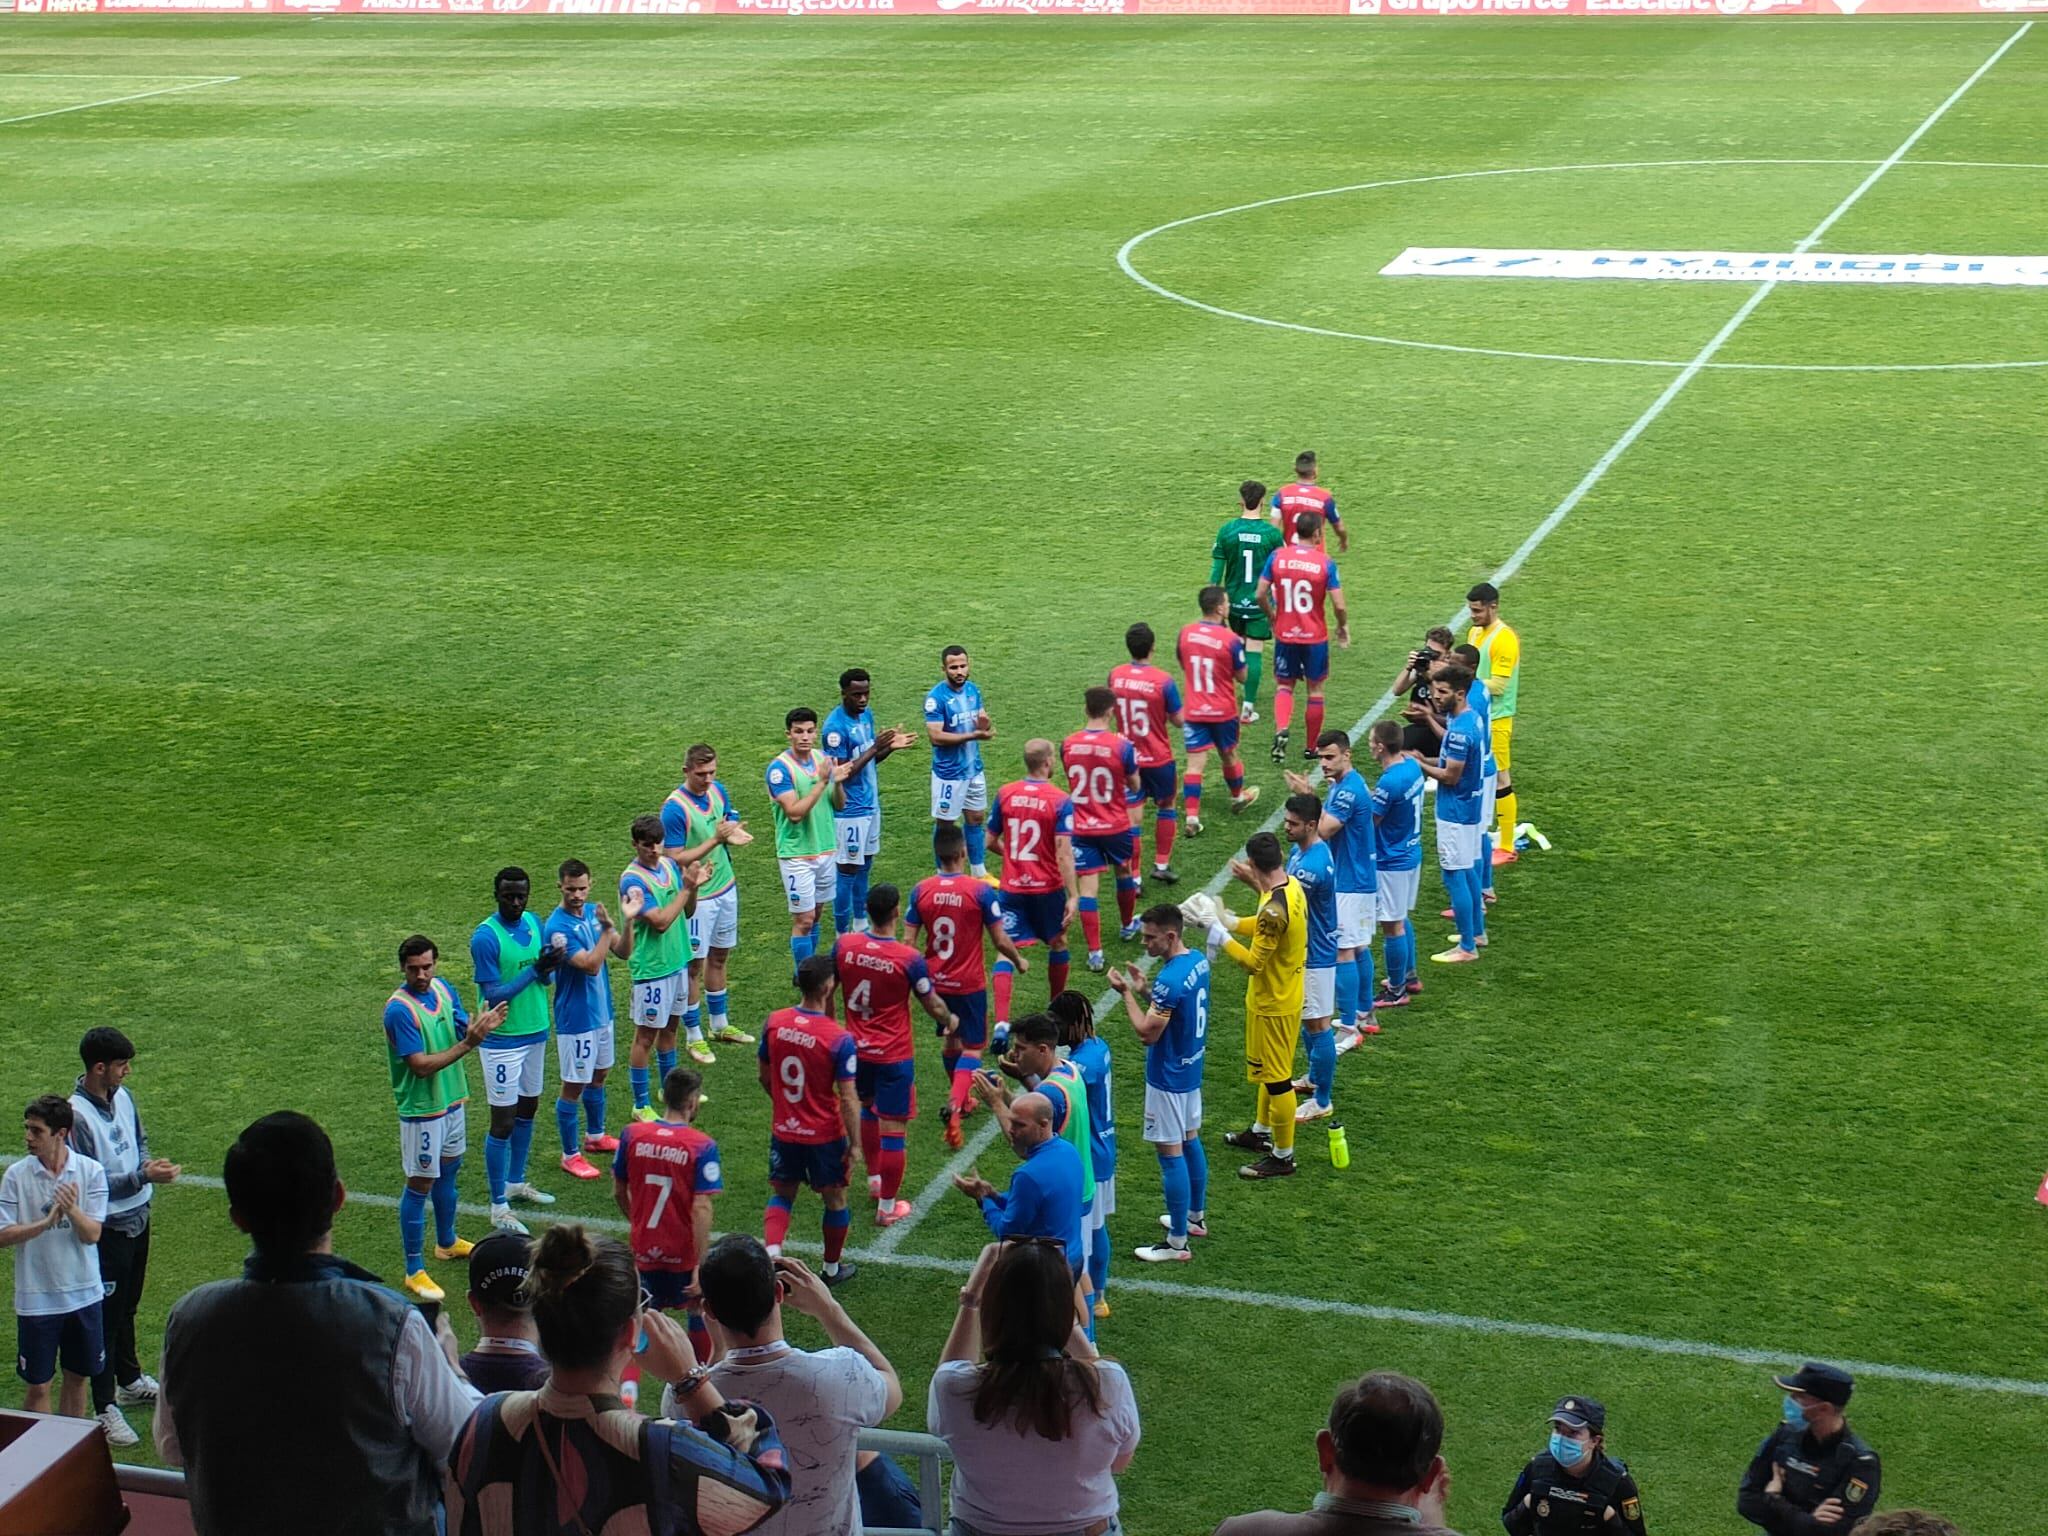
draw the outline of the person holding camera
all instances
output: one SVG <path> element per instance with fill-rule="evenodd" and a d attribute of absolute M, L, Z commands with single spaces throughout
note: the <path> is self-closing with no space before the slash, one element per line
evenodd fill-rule
<path fill-rule="evenodd" d="M 831 1289 L 803 1263 L 786 1256 L 771 1259 L 764 1245 L 752 1235 L 735 1233 L 719 1238 L 702 1260 L 698 1275 L 705 1313 L 714 1331 L 717 1358 L 709 1380 L 719 1393 L 761 1404 L 778 1422 L 791 1468 L 791 1491 L 785 1508 L 756 1529 L 765 1536 L 845 1536 L 859 1528 L 863 1494 L 869 1481 L 908 1482 L 892 1461 L 858 1455 L 859 1431 L 880 1425 L 901 1406 L 904 1391 L 886 1355 L 859 1329 Z M 785 1307 L 816 1320 L 830 1344 L 817 1352 L 796 1349 L 784 1337 Z"/>
<path fill-rule="evenodd" d="M 1401 712 L 1406 723 L 1402 728 L 1401 751 L 1434 755 L 1442 735 L 1441 726 L 1432 709 L 1431 680 L 1434 669 L 1447 658 L 1456 639 L 1451 630 L 1440 626 L 1427 631 L 1423 646 L 1411 652 L 1390 690 L 1397 698 L 1405 694 L 1409 700 Z"/>

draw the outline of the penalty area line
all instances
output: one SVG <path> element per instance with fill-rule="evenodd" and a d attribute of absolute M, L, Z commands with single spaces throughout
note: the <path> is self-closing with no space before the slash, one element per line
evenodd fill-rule
<path fill-rule="evenodd" d="M 1117 1279 L 1115 1290 L 1183 1302 L 1209 1302 L 1240 1309 L 1256 1308 L 1467 1333 L 1602 1347 L 1768 1368 L 1791 1366 L 1805 1358 L 1805 1352 L 1750 1348 L 1640 1334 L 1264 1292 L 1135 1277 Z M 2048 1382 L 1847 1359 L 1836 1362 L 1854 1375 L 1972 1392 L 2048 1398 Z M 887 1267 L 964 1276 L 975 1267 L 970 1260 L 883 1251 L 877 1246 L 848 1250 L 846 1258 Z M 625 1231 L 628 1224 L 620 1218 L 571 1214 L 554 1217 L 534 1208 L 521 1208 L 522 1219 L 572 1222 L 609 1231 Z M 391 1195 L 350 1190 L 348 1204 L 394 1210 L 400 1202 Z M 192 1187 L 220 1193 L 225 1187 L 218 1177 L 187 1174 L 166 1188 Z M 488 1207 L 465 1202 L 457 1207 L 464 1216 L 487 1217 Z M 791 1241 L 784 1248 L 806 1254 L 818 1252 L 819 1244 Z"/>
<path fill-rule="evenodd" d="M 0 126 L 38 120 L 56 116 L 173 94 L 198 90 L 239 81 L 241 76 L 196 78 L 184 83 L 87 102 L 74 104 L 0 119 Z"/>

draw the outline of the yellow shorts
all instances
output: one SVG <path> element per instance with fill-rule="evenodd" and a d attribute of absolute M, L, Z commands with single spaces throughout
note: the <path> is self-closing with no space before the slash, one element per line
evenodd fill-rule
<path fill-rule="evenodd" d="M 1514 720 L 1513 716 L 1493 719 L 1491 725 L 1494 754 L 1499 771 L 1504 774 L 1510 771 L 1510 751 Z"/>
<path fill-rule="evenodd" d="M 1292 1079 L 1300 1023 L 1299 1016 L 1247 1014 L 1245 1031 L 1246 1078 L 1252 1083 L 1271 1083 Z"/>

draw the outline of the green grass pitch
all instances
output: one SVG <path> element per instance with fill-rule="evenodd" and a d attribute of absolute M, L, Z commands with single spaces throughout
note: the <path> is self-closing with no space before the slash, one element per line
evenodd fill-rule
<path fill-rule="evenodd" d="M 972 645 L 1006 775 L 1025 735 L 1067 731 L 1130 621 L 1184 622 L 1232 486 L 1317 447 L 1355 532 L 1344 573 L 1359 640 L 1336 661 L 1331 721 L 1364 713 L 1415 638 L 1512 552 L 1676 376 L 1674 370 L 1391 348 L 1221 320 L 1142 290 L 1113 261 L 1131 235 L 1189 214 L 1320 188 L 1474 170 L 1711 161 L 1426 183 L 1277 206 L 1158 235 L 1138 255 L 1148 277 L 1209 304 L 1311 325 L 1487 348 L 1687 361 L 1751 291 L 1735 284 L 1433 283 L 1372 275 L 1408 244 L 1792 248 L 1993 52 L 2017 22 L 1336 24 L 1315 22 L 421 23 L 287 20 L 0 25 L 0 131 L 0 842 L 10 951 L 0 1037 L 17 1097 L 69 1084 L 84 1027 L 124 1026 L 155 1148 L 206 1174 L 247 1119 L 289 1105 L 329 1125 L 353 1189 L 397 1186 L 377 1015 L 405 932 L 434 934 L 458 983 L 495 867 L 582 856 L 615 875 L 632 815 L 654 808 L 701 737 L 759 828 L 784 709 L 829 703 L 842 665 L 872 668 L 880 721 L 912 718 L 946 641 Z M 1737 1358 L 1476 1328 L 1479 1319 L 2045 1383 L 2039 951 L 2044 925 L 2042 371 L 1706 371 L 1691 380 L 1506 588 L 1527 671 L 1514 759 L 1526 810 L 1557 846 L 1503 873 L 1487 963 L 1443 976 L 1338 1076 L 1353 1164 L 1333 1172 L 1313 1130 L 1292 1183 L 1242 1187 L 1219 1155 L 1214 1232 L 1170 1295 L 1116 1287 L 1102 1341 L 1135 1375 L 1148 1438 L 1123 1486 L 1133 1536 L 1183 1536 L 1241 1508 L 1310 1498 L 1313 1432 L 1339 1379 L 1377 1365 L 1421 1374 L 1447 1404 L 1456 1525 L 1485 1532 L 1558 1393 L 1602 1395 L 1655 1530 L 1733 1536 L 1735 1480 L 1777 1409 L 1763 1366 Z M 1826 250 L 2032 253 L 2048 250 L 2048 29 L 2024 37 L 1829 231 Z M 1933 1505 L 1981 1536 L 2038 1524 L 2048 1389 L 1869 1378 L 1852 1417 L 1885 1458 L 1884 1502 Z M 2034 290 L 1784 288 L 1771 293 L 1716 361 L 1865 365 L 2048 359 L 2048 296 Z M 950 1196 L 846 1297 L 905 1371 L 912 1428 L 975 1216 Z M 172 1297 L 240 1257 L 216 1190 L 162 1196 L 146 1349 Z M 726 1053 L 703 1119 L 728 1156 L 722 1226 L 755 1225 L 766 1136 L 750 1060 Z M 745 852 L 735 1010 L 749 1018 L 785 1001 L 784 927 L 767 840 Z M 1136 1133 L 1140 1054 L 1119 1023 L 1121 1252 L 1153 1230 L 1158 1173 Z M 922 765 L 884 769 L 887 878 L 925 868 Z M 1232 984 L 1219 986 L 1208 1100 L 1212 1135 L 1246 1114 Z M 388 1276 L 399 1257 L 389 1210 L 346 1210 L 340 1246 Z M 571 1216 L 611 1209 L 552 1170 L 544 1112 L 535 1164 Z M 1195 885 L 1230 851 L 1216 822 L 1177 861 Z M 1252 1292 L 1402 1309 L 1402 1316 L 1274 1309 Z M 930 1117 L 913 1134 L 912 1191 L 944 1161 Z M 232 82 L 54 116 L 29 115 L 222 75 Z"/>

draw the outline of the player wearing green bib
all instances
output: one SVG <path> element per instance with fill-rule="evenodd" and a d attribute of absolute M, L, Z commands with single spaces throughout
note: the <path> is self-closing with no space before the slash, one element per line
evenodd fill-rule
<path fill-rule="evenodd" d="M 1244 724 L 1259 720 L 1256 704 L 1263 672 L 1264 645 L 1271 637 L 1271 626 L 1256 597 L 1257 585 L 1268 558 L 1285 544 L 1281 532 L 1263 513 L 1266 486 L 1250 479 L 1240 486 L 1240 512 L 1221 525 L 1212 548 L 1211 583 L 1224 586 L 1230 605 L 1229 627 L 1245 641 L 1246 663 L 1245 695 L 1240 717 Z"/>
<path fill-rule="evenodd" d="M 490 1219 L 494 1227 L 525 1236 L 527 1228 L 512 1214 L 508 1199 L 549 1206 L 555 1198 L 527 1182 L 527 1168 L 544 1074 L 550 1019 L 547 980 L 563 957 L 545 944 L 542 921 L 527 911 L 531 880 L 523 868 L 509 867 L 498 872 L 493 883 L 496 910 L 475 929 L 470 945 L 474 974 L 483 1005 L 505 1005 L 506 1017 L 481 1054 L 491 1120 L 484 1153 L 491 1200 Z"/>
<path fill-rule="evenodd" d="M 699 743 L 686 750 L 683 780 L 663 804 L 664 853 L 685 869 L 706 860 L 711 870 L 689 921 L 692 956 L 688 970 L 691 991 L 685 1013 L 689 1054 L 701 1066 L 715 1062 L 700 1019 L 700 1008 L 709 1009 L 710 1040 L 741 1045 L 753 1043 L 754 1037 L 730 1024 L 727 985 L 728 962 L 739 935 L 738 891 L 729 848 L 750 844 L 752 837 L 739 817 L 726 786 L 717 778 L 717 756 L 711 745 Z"/>
<path fill-rule="evenodd" d="M 398 947 L 404 984 L 388 998 L 383 1015 L 390 1080 L 400 1124 L 404 1186 L 398 1204 L 407 1290 L 420 1300 L 439 1302 L 445 1294 L 425 1269 L 425 1219 L 430 1195 L 436 1219 L 437 1260 L 466 1258 L 472 1244 L 456 1235 L 457 1176 L 466 1146 L 467 1077 L 461 1062 L 498 1028 L 507 1013 L 503 1005 L 480 1010 L 473 1018 L 466 1016 L 453 989 L 435 976 L 439 953 L 431 940 L 415 933 Z"/>
<path fill-rule="evenodd" d="M 662 852 L 664 833 L 660 815 L 636 817 L 630 828 L 635 857 L 621 875 L 619 890 L 623 909 L 633 910 L 633 949 L 629 961 L 634 1037 L 629 1054 L 629 1073 L 634 1099 L 634 1118 L 646 1122 L 658 1117 L 650 1102 L 650 1054 L 664 1077 L 677 1065 L 677 1027 L 686 1013 L 687 967 L 693 955 L 687 921 L 712 870 L 708 862 L 694 865 L 688 875 Z"/>
<path fill-rule="evenodd" d="M 836 842 L 834 813 L 843 803 L 848 764 L 823 757 L 815 751 L 820 719 L 814 709 L 801 706 L 791 709 L 784 719 L 789 748 L 772 759 L 764 777 L 774 806 L 777 858 L 792 920 L 790 944 L 794 968 L 816 951 L 819 907 L 832 901 L 836 888 Z"/>

